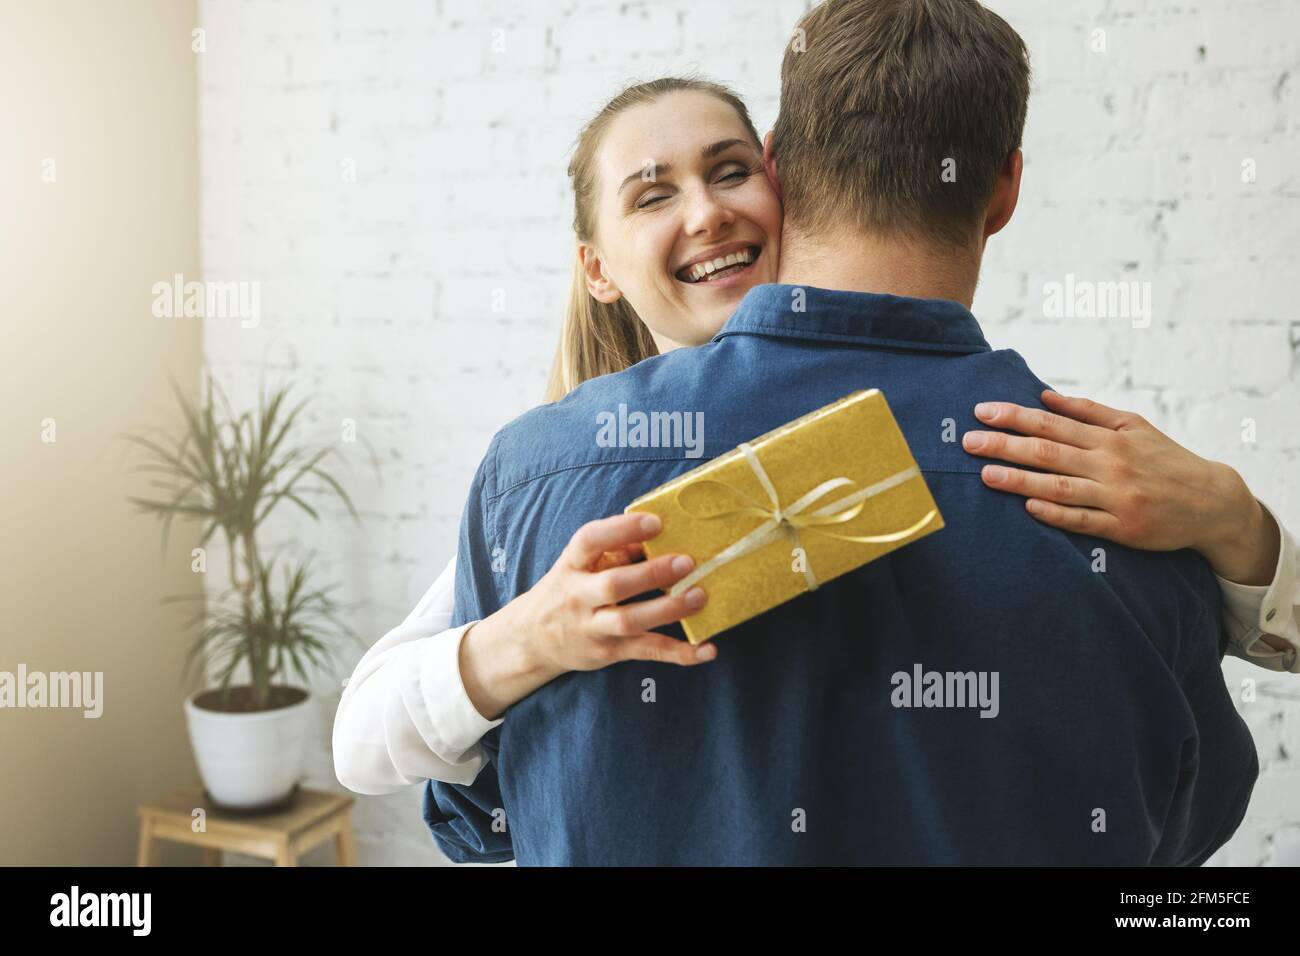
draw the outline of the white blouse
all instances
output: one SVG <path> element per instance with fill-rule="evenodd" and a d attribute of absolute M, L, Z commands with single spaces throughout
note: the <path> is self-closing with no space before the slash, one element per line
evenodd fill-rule
<path fill-rule="evenodd" d="M 408 617 L 367 651 L 346 681 L 333 728 L 332 741 L 336 775 L 345 788 L 361 794 L 388 794 L 429 779 L 469 785 L 485 763 L 479 740 L 505 719 L 486 720 L 469 700 L 459 669 L 459 641 L 470 624 L 448 628 L 453 614 L 455 565 L 454 556 Z M 1281 532 L 1281 546 L 1274 579 L 1268 586 L 1247 586 L 1217 578 L 1223 595 L 1224 624 L 1229 636 L 1229 653 L 1271 670 L 1300 673 L 1300 583 L 1296 542 L 1274 514 Z M 1284 639 L 1291 647 L 1275 651 L 1262 640 L 1264 633 Z"/>
<path fill-rule="evenodd" d="M 347 681 L 335 718 L 332 740 L 336 776 L 346 788 L 362 794 L 387 794 L 430 779 L 469 785 L 485 763 L 479 742 L 484 734 L 504 720 L 485 720 L 470 701 L 459 670 L 459 643 L 467 624 L 449 629 L 454 607 L 455 556 L 407 617 L 366 652 Z"/>

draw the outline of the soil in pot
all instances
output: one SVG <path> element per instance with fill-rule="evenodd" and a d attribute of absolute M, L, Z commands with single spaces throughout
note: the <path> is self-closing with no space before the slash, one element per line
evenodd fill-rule
<path fill-rule="evenodd" d="M 228 691 L 218 688 L 201 693 L 194 698 L 194 706 L 206 710 L 223 713 L 256 713 L 285 708 L 299 703 L 309 696 L 307 692 L 299 688 L 277 685 L 270 688 L 267 700 L 267 706 L 258 708 L 255 704 L 253 688 L 246 685 L 230 687 Z"/>

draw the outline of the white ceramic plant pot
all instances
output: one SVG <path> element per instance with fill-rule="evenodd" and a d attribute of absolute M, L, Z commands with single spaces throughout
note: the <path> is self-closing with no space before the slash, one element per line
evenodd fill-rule
<path fill-rule="evenodd" d="M 194 701 L 209 691 L 200 691 L 187 697 L 184 705 L 191 744 L 204 785 L 211 799 L 227 809 L 250 810 L 274 806 L 289 797 L 302 775 L 312 704 L 310 694 L 294 704 L 270 710 L 242 713 L 221 712 L 200 707 Z"/>

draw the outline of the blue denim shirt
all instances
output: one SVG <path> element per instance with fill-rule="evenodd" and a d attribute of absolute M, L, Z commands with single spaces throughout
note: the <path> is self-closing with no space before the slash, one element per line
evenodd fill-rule
<path fill-rule="evenodd" d="M 1023 498 L 989 489 L 960 443 L 979 400 L 1004 400 L 1037 407 L 1043 384 L 1015 351 L 990 349 L 973 314 L 957 303 L 771 284 L 755 287 L 714 339 L 587 382 L 561 401 L 525 413 L 496 434 L 472 484 L 460 533 L 455 624 L 485 617 L 537 582 L 583 522 L 621 512 L 631 500 L 707 459 L 858 389 L 882 389 L 943 515 L 946 528 L 719 635 L 717 660 L 691 668 L 635 661 L 561 676 L 514 705 L 483 741 L 489 761 L 471 786 L 429 782 L 422 814 L 440 848 L 454 861 L 553 864 L 1200 864 L 1233 833 L 1243 817 L 1258 770 L 1255 747 L 1224 686 L 1219 592 L 1207 563 L 1195 552 L 1150 553 L 1051 528 L 1027 515 Z M 703 445 L 667 448 L 632 428 L 618 429 L 622 442 L 598 439 L 611 414 L 634 422 L 634 412 L 703 414 Z M 974 673 L 997 706 L 961 704 L 949 674 Z"/>

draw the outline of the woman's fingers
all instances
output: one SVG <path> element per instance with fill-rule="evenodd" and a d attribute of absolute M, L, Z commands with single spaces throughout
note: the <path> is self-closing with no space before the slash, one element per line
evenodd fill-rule
<path fill-rule="evenodd" d="M 576 531 L 563 552 L 561 559 L 574 569 L 586 570 L 597 562 L 603 553 L 650 539 L 656 536 L 662 528 L 662 521 L 657 515 L 634 512 L 595 520 L 583 525 Z"/>
<path fill-rule="evenodd" d="M 1042 391 L 1042 399 L 1053 411 L 1088 424 L 1114 430 L 1133 425 L 1140 421 L 1140 417 L 1133 413 L 1115 409 L 1087 398 L 1066 396 L 1050 389 Z"/>
<path fill-rule="evenodd" d="M 1119 520 L 1108 512 L 1091 508 L 1059 505 L 1053 502 L 1035 498 L 1031 498 L 1026 501 L 1026 508 L 1033 517 L 1046 524 L 1068 531 L 1115 540 L 1121 529 Z"/>
<path fill-rule="evenodd" d="M 609 568 L 624 566 L 645 559 L 643 545 L 633 544 L 603 552 L 589 569 L 595 573 Z"/>
<path fill-rule="evenodd" d="M 1089 477 L 1096 469 L 1097 463 L 1089 460 L 1087 451 L 1042 437 L 1024 437 L 995 432 L 969 431 L 963 435 L 963 448 L 969 453 L 1037 467 L 1062 474 Z"/>
<path fill-rule="evenodd" d="M 987 425 L 1012 430 L 1028 436 L 1035 436 L 1083 449 L 1088 449 L 1098 446 L 1105 438 L 1104 429 L 1040 409 L 1028 408 L 1011 402 L 981 402 L 975 406 L 975 416 Z"/>
<path fill-rule="evenodd" d="M 1050 473 L 1040 473 L 990 464 L 983 467 L 981 477 L 985 484 L 994 489 L 1051 501 L 1061 504 L 1089 507 L 1098 507 L 1104 504 L 1104 487 L 1098 482 L 1088 478 Z"/>
<path fill-rule="evenodd" d="M 707 596 L 699 586 L 691 588 L 682 595 L 668 595 L 650 600 L 634 602 L 623 605 L 601 607 L 593 614 L 592 626 L 598 633 L 620 637 L 628 637 L 674 622 L 698 612 L 707 602 Z"/>
<path fill-rule="evenodd" d="M 688 642 L 653 632 L 645 633 L 616 640 L 611 646 L 611 656 L 618 660 L 633 660 L 652 661 L 689 666 L 713 660 L 717 655 L 717 649 L 711 641 L 695 647 Z"/>
<path fill-rule="evenodd" d="M 666 590 L 695 568 L 694 560 L 684 555 L 664 555 L 647 561 L 611 568 L 589 576 L 583 586 L 590 602 L 593 607 L 615 604 L 648 591 L 659 589 Z"/>

